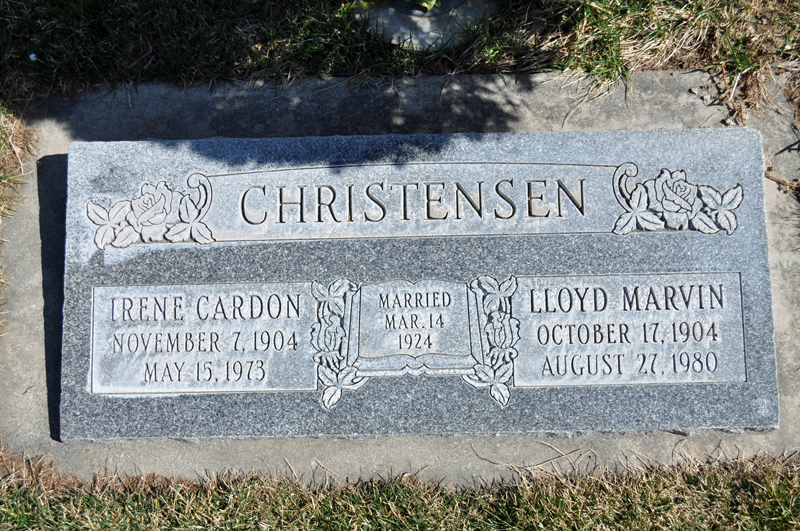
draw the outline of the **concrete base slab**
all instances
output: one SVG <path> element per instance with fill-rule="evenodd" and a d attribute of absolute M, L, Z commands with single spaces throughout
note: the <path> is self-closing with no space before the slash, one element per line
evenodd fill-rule
<path fill-rule="evenodd" d="M 793 325 L 800 310 L 798 202 L 764 179 L 773 292 L 780 399 L 780 429 L 768 432 L 679 434 L 675 433 L 604 434 L 569 438 L 517 436 L 475 437 L 405 436 L 352 439 L 136 440 L 107 443 L 62 443 L 57 440 L 63 271 L 67 149 L 72 140 L 95 141 L 227 137 L 264 137 L 410 133 L 503 132 L 724 127 L 725 109 L 704 103 L 708 76 L 701 73 L 664 72 L 635 74 L 629 87 L 620 85 L 607 96 L 574 108 L 579 94 L 565 87 L 564 79 L 544 74 L 515 80 L 496 77 L 418 78 L 382 84 L 335 79 L 298 82 L 286 88 L 222 87 L 211 93 L 204 88 L 181 91 L 155 84 L 109 94 L 90 93 L 73 100 L 46 100 L 32 107 L 25 117 L 41 138 L 35 172 L 21 191 L 28 198 L 3 228 L 5 274 L 11 281 L 4 294 L 9 302 L 4 336 L 0 337 L 0 434 L 7 449 L 29 456 L 50 455 L 60 470 L 86 477 L 98 472 L 150 473 L 194 477 L 219 470 L 261 470 L 319 482 L 418 473 L 422 478 L 452 484 L 471 484 L 510 475 L 509 465 L 526 466 L 557 459 L 555 463 L 611 466 L 671 463 L 683 458 L 738 457 L 764 452 L 776 454 L 795 451 L 800 443 L 800 343 Z M 797 177 L 799 142 L 791 123 L 792 111 L 784 101 L 778 84 L 772 85 L 775 107 L 763 120 L 752 118 L 747 125 L 760 130 L 768 162 L 784 179 Z"/>

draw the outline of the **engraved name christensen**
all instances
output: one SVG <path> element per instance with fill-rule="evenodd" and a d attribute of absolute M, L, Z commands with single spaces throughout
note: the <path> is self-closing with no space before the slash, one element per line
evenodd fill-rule
<path fill-rule="evenodd" d="M 466 184 L 458 181 L 410 182 L 369 182 L 357 191 L 352 184 L 337 185 L 325 184 L 293 185 L 254 185 L 247 188 L 240 197 L 240 217 L 251 226 L 266 223 L 305 223 L 380 222 L 386 219 L 440 221 L 451 219 L 462 220 L 468 211 L 482 220 L 485 216 L 498 220 L 506 220 L 518 216 L 529 218 L 563 217 L 567 203 L 573 205 L 582 216 L 586 216 L 584 184 L 585 179 L 578 179 L 572 191 L 562 179 L 551 180 L 541 179 L 523 180 L 503 179 L 484 187 L 486 181 L 475 181 Z M 519 198 L 514 198 L 520 187 L 524 190 L 524 204 L 518 205 Z M 489 211 L 486 207 L 488 198 L 491 204 L 499 204 Z M 310 220 L 306 213 L 310 209 L 314 213 Z M 387 216 L 390 210 L 395 211 L 396 216 Z M 263 199 L 272 196 L 272 204 Z"/>
<path fill-rule="evenodd" d="M 740 183 L 725 190 L 689 181 L 685 171 L 662 168 L 658 176 L 641 175 L 633 163 L 614 166 L 521 162 L 436 162 L 425 163 L 283 168 L 255 172 L 209 175 L 194 173 L 188 176 L 185 190 L 166 182 L 144 183 L 132 198 L 86 202 L 86 215 L 95 228 L 93 240 L 98 249 L 122 248 L 141 243 L 199 243 L 347 238 L 375 238 L 576 233 L 612 233 L 620 235 L 643 231 L 697 231 L 707 234 L 733 234 L 739 225 L 735 212 L 744 198 Z"/>

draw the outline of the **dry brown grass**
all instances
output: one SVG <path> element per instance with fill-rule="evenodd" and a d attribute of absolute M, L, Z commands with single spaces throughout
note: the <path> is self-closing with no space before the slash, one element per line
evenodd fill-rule
<path fill-rule="evenodd" d="M 800 69 L 797 69 L 790 77 L 784 89 L 787 100 L 795 106 L 795 121 L 800 124 Z"/>
<path fill-rule="evenodd" d="M 500 67 L 507 72 L 533 73 L 551 67 L 554 62 L 567 70 L 587 73 L 595 78 L 595 93 L 600 93 L 631 74 L 646 70 L 679 69 L 687 70 L 712 69 L 722 74 L 725 86 L 721 99 L 729 101 L 732 117 L 743 124 L 750 115 L 759 116 L 772 104 L 764 83 L 780 72 L 800 72 L 800 49 L 797 28 L 800 24 L 800 3 L 796 0 L 752 0 L 733 2 L 726 0 L 678 2 L 663 1 L 641 2 L 618 0 L 598 0 L 591 2 L 578 2 L 568 0 L 546 2 L 545 20 L 576 21 L 554 25 L 540 22 L 542 11 L 529 11 L 524 14 L 530 20 L 520 26 L 518 37 L 525 46 L 525 54 L 509 58 Z M 787 97 L 800 111 L 796 87 Z"/>
<path fill-rule="evenodd" d="M 36 157 L 36 144 L 38 140 L 36 132 L 26 128 L 23 120 L 13 115 L 0 100 L 0 222 L 6 217 L 12 215 L 20 198 L 18 192 L 25 174 L 25 165 L 31 157 Z M 0 298 L 0 327 L 4 324 L 3 316 L 7 302 Z M 0 268 L 0 296 L 4 292 L 7 282 Z"/>
<path fill-rule="evenodd" d="M 516 467 L 516 482 L 486 484 L 464 489 L 447 489 L 414 476 L 392 479 L 373 479 L 342 485 L 310 488 L 290 479 L 275 479 L 256 474 L 224 474 L 193 481 L 149 475 L 129 477 L 99 476 L 85 482 L 58 474 L 51 463 L 42 459 L 24 459 L 0 450 L 0 528 L 7 529 L 485 529 L 800 529 L 800 463 L 791 457 L 764 457 L 703 463 L 689 459 L 676 466 L 650 466 L 619 472 L 597 469 L 591 474 L 566 473 L 540 467 Z"/>
<path fill-rule="evenodd" d="M 4 108 L 0 101 L 0 218 L 9 216 L 13 212 L 18 194 L 18 187 L 25 173 L 25 164 L 31 156 L 36 156 L 36 145 L 38 138 L 35 131 L 26 128 L 23 120 Z"/>
<path fill-rule="evenodd" d="M 22 488 L 27 489 L 35 487 L 45 494 L 57 494 L 66 489 L 77 488 L 81 487 L 81 482 L 72 476 L 61 474 L 57 471 L 53 460 L 42 457 L 26 457 L 15 454 L 9 451 L 0 443 L 0 480 L 4 488 Z"/>

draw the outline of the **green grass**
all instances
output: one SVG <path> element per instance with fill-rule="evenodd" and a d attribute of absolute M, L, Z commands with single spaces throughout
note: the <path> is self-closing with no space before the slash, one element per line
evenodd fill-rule
<path fill-rule="evenodd" d="M 310 489 L 290 480 L 277 481 L 260 476 L 229 477 L 206 482 L 170 481 L 155 476 L 121 479 L 117 477 L 83 483 L 54 475 L 39 463 L 22 464 L 0 482 L 0 528 L 5 529 L 424 529 L 622 529 L 626 531 L 644 529 L 746 529 L 783 530 L 800 528 L 800 464 L 794 460 L 763 458 L 707 464 L 689 463 L 682 466 L 616 474 L 606 473 L 583 477 L 524 471 L 515 484 L 491 485 L 453 491 L 413 478 L 392 481 L 372 480 L 342 487 Z"/>

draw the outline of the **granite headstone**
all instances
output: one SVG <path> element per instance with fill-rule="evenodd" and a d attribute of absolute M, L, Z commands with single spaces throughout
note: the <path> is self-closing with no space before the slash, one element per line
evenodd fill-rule
<path fill-rule="evenodd" d="M 61 438 L 69 440 L 157 437 L 346 437 L 395 434 L 574 433 L 597 431 L 768 429 L 778 426 L 777 381 L 763 196 L 761 139 L 755 131 L 735 129 L 517 134 L 485 134 L 73 143 L 69 155 L 61 414 Z"/>

